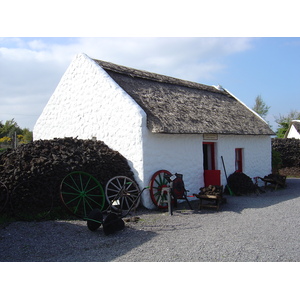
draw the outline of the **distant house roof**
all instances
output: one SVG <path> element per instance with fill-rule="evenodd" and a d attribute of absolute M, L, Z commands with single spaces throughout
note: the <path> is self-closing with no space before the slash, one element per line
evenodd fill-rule
<path fill-rule="evenodd" d="M 150 131 L 154 133 L 185 133 L 189 134 L 196 133 L 210 133 L 227 134 L 250 135 L 273 135 L 274 133 L 267 124 L 257 115 L 237 99 L 224 89 L 218 89 L 215 87 L 148 72 L 122 66 L 111 63 L 98 60 L 93 60 L 100 66 L 111 76 L 114 81 L 134 99 L 147 114 L 147 125 Z"/>
<path fill-rule="evenodd" d="M 294 126 L 300 135 L 300 120 L 295 120 L 292 122 L 292 126 L 293 124 Z"/>
<path fill-rule="evenodd" d="M 294 127 L 300 136 L 300 120 L 292 120 L 289 125 L 289 127 L 287 131 L 286 132 L 284 137 L 287 138 L 288 135 L 292 126 L 294 126 Z"/>

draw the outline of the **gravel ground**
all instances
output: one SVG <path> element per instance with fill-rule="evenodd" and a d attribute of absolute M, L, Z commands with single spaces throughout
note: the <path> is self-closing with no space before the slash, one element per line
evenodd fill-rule
<path fill-rule="evenodd" d="M 141 219 L 137 222 L 126 222 L 125 229 L 108 236 L 104 235 L 102 227 L 93 232 L 89 231 L 85 221 L 78 220 L 72 221 L 14 222 L 0 228 L 0 262 L 7 262 L 118 262 L 300 262 L 300 179 L 287 179 L 287 188 L 256 195 L 235 197 L 227 196 L 227 204 L 223 205 L 220 211 L 207 210 L 197 211 L 197 201 L 192 202 L 194 210 L 186 209 L 183 202 L 171 217 L 167 212 L 143 210 L 138 210 L 136 215 Z"/>

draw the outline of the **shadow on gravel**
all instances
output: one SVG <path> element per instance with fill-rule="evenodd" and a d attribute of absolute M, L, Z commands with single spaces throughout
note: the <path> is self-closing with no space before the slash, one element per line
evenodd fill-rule
<path fill-rule="evenodd" d="M 137 230 L 127 226 L 122 230 L 110 235 L 106 236 L 103 231 L 102 227 L 93 232 L 88 229 L 85 222 L 81 221 L 47 221 L 45 222 L 15 222 L 0 230 L 0 261 L 3 262 L 107 262 L 112 261 L 153 238 L 157 234 L 151 231 Z"/>

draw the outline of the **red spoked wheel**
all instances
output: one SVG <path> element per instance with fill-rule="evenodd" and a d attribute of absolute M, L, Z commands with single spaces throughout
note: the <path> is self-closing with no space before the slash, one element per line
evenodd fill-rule
<path fill-rule="evenodd" d="M 151 178 L 150 185 L 150 195 L 153 203 L 159 208 L 167 208 L 168 204 L 167 193 L 163 192 L 163 188 L 169 186 L 169 183 L 165 176 L 167 175 L 170 176 L 172 175 L 169 171 L 165 170 L 160 170 L 156 172 L 155 172 Z"/>

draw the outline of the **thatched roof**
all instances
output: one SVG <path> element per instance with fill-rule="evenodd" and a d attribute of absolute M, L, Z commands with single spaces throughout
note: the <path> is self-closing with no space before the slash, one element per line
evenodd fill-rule
<path fill-rule="evenodd" d="M 295 120 L 292 122 L 292 126 L 293 124 L 294 126 L 299 134 L 300 134 L 300 120 Z"/>
<path fill-rule="evenodd" d="M 100 66 L 113 78 L 113 80 L 135 100 L 147 114 L 147 125 L 150 131 L 154 133 L 201 133 L 236 134 L 259 135 L 270 135 L 274 134 L 267 124 L 258 116 L 249 109 L 242 103 L 225 90 L 210 86 L 157 74 L 126 67 L 98 60 L 93 60 Z"/>

